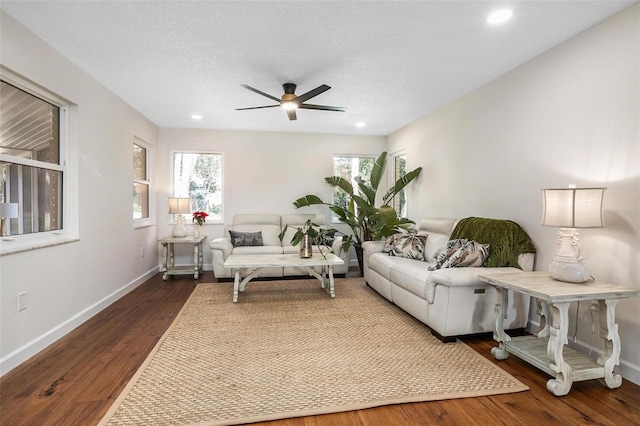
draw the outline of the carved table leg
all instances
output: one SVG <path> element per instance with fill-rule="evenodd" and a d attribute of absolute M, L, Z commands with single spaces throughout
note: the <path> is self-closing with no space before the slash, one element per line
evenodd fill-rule
<path fill-rule="evenodd" d="M 247 284 L 249 281 L 258 276 L 258 274 L 261 268 L 257 267 L 258 268 L 253 269 L 253 271 L 243 279 L 239 286 L 239 291 L 244 292 Z"/>
<path fill-rule="evenodd" d="M 550 363 L 550 367 L 556 374 L 556 379 L 550 379 L 547 383 L 547 389 L 556 396 L 562 396 L 568 393 L 573 383 L 572 372 L 572 368 L 564 361 L 563 354 L 564 345 L 568 343 L 567 335 L 568 331 L 568 316 L 569 302 L 557 303 L 549 305 L 551 317 L 550 335 L 547 347 L 547 352 Z"/>
<path fill-rule="evenodd" d="M 196 243 L 195 245 L 194 243 L 194 255 L 193 259 L 194 269 L 194 279 L 198 279 L 200 268 L 200 244 Z"/>
<path fill-rule="evenodd" d="M 504 331 L 504 321 L 508 299 L 508 290 L 499 287 L 495 287 L 497 292 L 497 298 L 495 308 L 494 334 L 493 337 L 499 344 L 499 346 L 492 348 L 491 352 L 494 357 L 499 360 L 503 360 L 508 357 L 508 353 L 505 347 L 505 342 L 512 340 Z"/>
<path fill-rule="evenodd" d="M 536 312 L 540 318 L 540 326 L 532 334 L 540 338 L 549 337 L 549 311 L 547 302 L 543 302 L 539 299 L 536 299 Z"/>
<path fill-rule="evenodd" d="M 607 386 L 612 389 L 621 386 L 622 380 L 621 376 L 613 372 L 614 367 L 619 364 L 619 358 L 621 346 L 618 330 L 618 326 L 615 322 L 615 308 L 618 300 L 599 300 L 599 310 L 600 332 L 601 337 L 604 341 L 604 350 L 602 355 L 597 359 L 597 363 L 604 367 L 604 380 Z"/>
<path fill-rule="evenodd" d="M 168 252 L 167 243 L 162 243 L 162 262 L 163 274 L 162 279 L 167 281 L 168 277 Z"/>

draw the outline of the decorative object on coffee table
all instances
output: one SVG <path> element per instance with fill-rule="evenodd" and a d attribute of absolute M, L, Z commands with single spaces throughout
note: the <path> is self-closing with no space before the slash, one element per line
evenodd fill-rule
<path fill-rule="evenodd" d="M 169 213 L 174 215 L 174 225 L 172 233 L 173 237 L 183 237 L 187 235 L 187 232 L 184 219 L 184 214 L 189 214 L 191 210 L 190 206 L 191 202 L 190 198 L 174 197 L 169 197 Z"/>
<path fill-rule="evenodd" d="M 576 228 L 588 228 L 603 227 L 602 201 L 605 188 L 577 188 L 571 184 L 569 188 L 553 189 L 543 189 L 543 212 L 542 225 L 560 227 L 558 239 L 558 250 L 553 260 L 549 266 L 549 274 L 553 279 L 565 282 L 580 283 L 593 279 L 587 269 L 580 253 L 579 240 L 579 235 Z"/>
<path fill-rule="evenodd" d="M 317 246 L 321 255 L 326 259 L 326 255 L 323 250 L 323 247 L 327 247 L 327 253 L 331 250 L 328 246 L 329 239 L 339 232 L 337 229 L 323 227 L 315 223 L 308 219 L 303 226 L 297 227 L 285 225 L 278 237 L 281 242 L 290 227 L 297 229 L 290 242 L 292 246 L 300 245 L 300 249 L 299 253 L 301 258 L 311 258 L 313 255 L 313 243 Z"/>

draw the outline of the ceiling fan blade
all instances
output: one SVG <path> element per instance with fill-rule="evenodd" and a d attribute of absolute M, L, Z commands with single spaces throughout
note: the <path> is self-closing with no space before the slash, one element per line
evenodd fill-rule
<path fill-rule="evenodd" d="M 323 110 L 330 111 L 345 112 L 347 108 L 343 107 L 327 106 L 323 105 L 305 104 L 300 104 L 297 108 L 304 109 L 308 109 Z"/>
<path fill-rule="evenodd" d="M 267 106 L 247 107 L 245 108 L 238 108 L 234 109 L 239 111 L 242 110 L 247 110 L 260 109 L 267 108 L 278 107 L 281 105 L 269 105 Z"/>
<path fill-rule="evenodd" d="M 279 103 L 281 100 L 281 99 L 268 94 L 261 91 L 245 84 L 241 84 L 241 86 L 248 90 L 249 90 L 261 95 L 273 100 Z"/>
<path fill-rule="evenodd" d="M 289 118 L 290 122 L 291 121 L 297 120 L 296 110 L 294 109 L 290 110 L 287 110 L 287 114 Z"/>
<path fill-rule="evenodd" d="M 331 87 L 325 84 L 322 85 L 310 91 L 299 96 L 295 99 L 296 102 L 301 103 L 305 102 L 305 101 L 322 93 L 330 89 Z"/>

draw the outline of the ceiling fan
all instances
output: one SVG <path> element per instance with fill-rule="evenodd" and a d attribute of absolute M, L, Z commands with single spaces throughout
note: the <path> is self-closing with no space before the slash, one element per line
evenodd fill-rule
<path fill-rule="evenodd" d="M 272 105 L 242 108 L 238 108 L 235 110 L 246 110 L 268 108 L 277 107 L 279 106 L 286 110 L 289 120 L 297 120 L 296 109 L 310 109 L 343 112 L 347 109 L 342 107 L 309 104 L 303 103 L 306 101 L 330 89 L 330 86 L 324 84 L 308 92 L 298 96 L 295 95 L 296 84 L 290 83 L 283 84 L 284 93 L 280 99 L 276 97 L 263 92 L 245 84 L 240 86 L 277 102 L 279 104 Z"/>

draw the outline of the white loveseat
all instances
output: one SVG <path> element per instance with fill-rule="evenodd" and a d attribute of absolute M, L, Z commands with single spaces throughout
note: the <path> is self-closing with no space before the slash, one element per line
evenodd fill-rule
<path fill-rule="evenodd" d="M 296 231 L 295 227 L 302 227 L 308 219 L 321 226 L 325 225 L 325 219 L 323 215 L 304 214 L 290 214 L 286 215 L 272 214 L 236 214 L 233 219 L 233 224 L 225 226 L 223 237 L 212 240 L 209 245 L 212 252 L 213 273 L 216 278 L 232 278 L 231 270 L 223 267 L 226 259 L 232 254 L 278 254 L 299 253 L 299 246 L 291 246 L 290 242 Z M 233 247 L 229 231 L 247 233 L 261 232 L 262 245 Z M 264 268 L 259 271 L 259 277 L 265 277 L 301 276 L 309 274 L 301 267 L 286 267 L 282 268 Z M 323 247 L 325 253 L 333 250 L 335 254 L 343 259 L 344 265 L 334 266 L 334 275 L 345 274 L 349 267 L 349 250 L 343 253 L 341 249 L 342 237 L 336 236 L 331 248 Z M 281 243 L 278 237 L 282 230 L 288 224 L 288 228 Z M 317 246 L 313 246 L 313 256 L 321 256 Z M 242 277 L 247 275 L 252 271 L 242 270 Z"/>
<path fill-rule="evenodd" d="M 507 273 L 517 271 L 515 267 L 469 267 L 440 269 L 428 271 L 428 262 L 389 255 L 383 252 L 384 241 L 363 243 L 364 278 L 370 287 L 429 327 L 434 335 L 444 341 L 453 341 L 457 336 L 489 332 L 493 330 L 497 292 L 492 286 L 479 282 L 477 278 L 479 274 Z M 448 242 L 458 220 L 442 218 L 425 218 L 420 222 L 418 232 L 428 234 L 424 251 L 425 259 L 431 259 L 434 253 Z M 530 304 L 528 296 L 510 292 L 506 319 L 504 323 L 505 329 L 524 329 L 527 324 Z M 518 254 L 517 261 L 522 270 L 529 271 L 533 270 L 534 253 Z M 516 223 L 509 223 L 519 228 Z"/>

